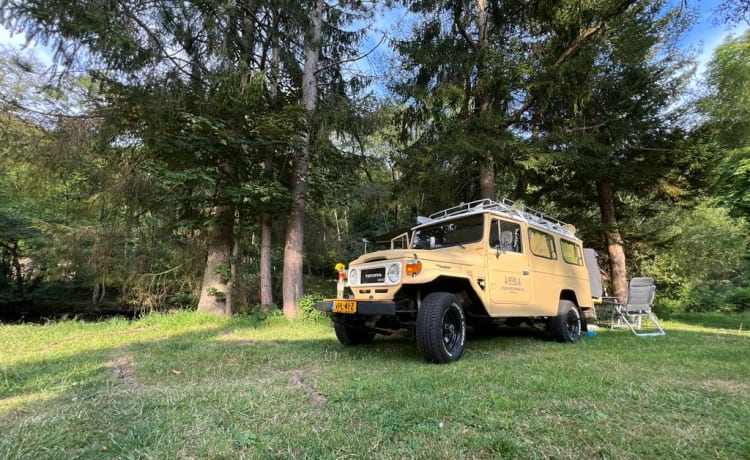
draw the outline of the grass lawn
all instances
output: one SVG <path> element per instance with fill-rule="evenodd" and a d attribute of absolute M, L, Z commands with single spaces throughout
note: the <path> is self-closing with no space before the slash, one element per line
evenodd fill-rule
<path fill-rule="evenodd" d="M 44 325 L 0 325 L 0 458 L 264 458 L 501 458 L 750 458 L 750 316 L 686 316 L 665 323 L 666 337 L 636 338 L 626 330 L 602 330 L 574 345 L 550 342 L 531 329 L 505 330 L 469 338 L 463 360 L 447 366 L 424 364 L 412 340 L 404 337 L 377 338 L 373 346 L 345 348 L 337 342 L 328 322 L 287 322 L 280 317 L 261 321 L 245 317 L 222 319 L 184 312 L 129 321 L 117 319 L 96 323 L 65 321 Z"/>

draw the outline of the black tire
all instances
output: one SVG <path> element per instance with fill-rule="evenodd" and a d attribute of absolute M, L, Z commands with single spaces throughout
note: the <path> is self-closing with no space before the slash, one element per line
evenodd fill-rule
<path fill-rule="evenodd" d="M 464 312 L 456 297 L 451 293 L 437 292 L 426 296 L 422 303 L 418 313 L 416 327 L 416 336 L 418 348 L 426 361 L 439 364 L 457 361 L 463 353 L 466 334 L 466 321 Z"/>
<path fill-rule="evenodd" d="M 340 343 L 350 346 L 365 345 L 371 344 L 374 340 L 375 332 L 369 330 L 363 327 L 352 326 L 344 323 L 335 322 L 334 325 L 334 329 L 336 336 Z"/>
<path fill-rule="evenodd" d="M 553 339 L 559 342 L 575 342 L 580 339 L 583 325 L 580 312 L 576 305 L 571 301 L 561 299 L 559 303 L 558 312 L 557 316 L 551 317 L 549 319 L 548 327 Z"/>

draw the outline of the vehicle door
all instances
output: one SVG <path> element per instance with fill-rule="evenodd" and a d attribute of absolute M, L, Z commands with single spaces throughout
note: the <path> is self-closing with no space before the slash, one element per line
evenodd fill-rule
<path fill-rule="evenodd" d="M 523 242 L 523 234 L 520 224 L 515 222 L 498 218 L 492 218 L 490 228 L 489 249 L 487 253 L 488 273 L 488 285 L 492 307 L 492 313 L 497 315 L 514 314 L 514 310 L 519 310 L 515 313 L 523 314 L 523 309 L 516 309 L 512 307 L 522 307 L 528 305 L 531 299 L 532 287 L 528 258 L 528 252 Z"/>

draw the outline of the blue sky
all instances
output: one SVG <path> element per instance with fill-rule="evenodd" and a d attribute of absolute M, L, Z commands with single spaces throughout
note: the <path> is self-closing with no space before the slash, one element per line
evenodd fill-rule
<path fill-rule="evenodd" d="M 741 21 L 737 24 L 730 26 L 725 25 L 717 16 L 717 7 L 721 2 L 718 0 L 688 0 L 688 7 L 693 8 L 697 8 L 699 16 L 697 22 L 694 27 L 690 29 L 683 39 L 682 44 L 684 48 L 700 50 L 697 59 L 699 63 L 699 74 L 705 68 L 705 64 L 709 61 L 715 48 L 726 40 L 729 35 L 737 36 L 747 29 L 748 25 Z M 681 0 L 671 0 L 672 4 L 679 5 Z"/>

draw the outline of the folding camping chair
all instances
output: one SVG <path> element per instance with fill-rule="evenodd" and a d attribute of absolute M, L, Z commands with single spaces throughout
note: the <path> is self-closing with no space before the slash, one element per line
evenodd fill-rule
<path fill-rule="evenodd" d="M 635 335 L 640 337 L 649 336 L 660 336 L 666 334 L 652 310 L 656 287 L 652 277 L 640 277 L 631 279 L 629 286 L 627 303 L 623 304 L 614 302 L 613 327 L 615 326 L 615 320 L 621 324 L 625 324 L 631 331 Z M 639 332 L 642 326 L 641 321 L 644 317 L 649 319 L 654 325 L 657 330 L 652 332 Z"/>

